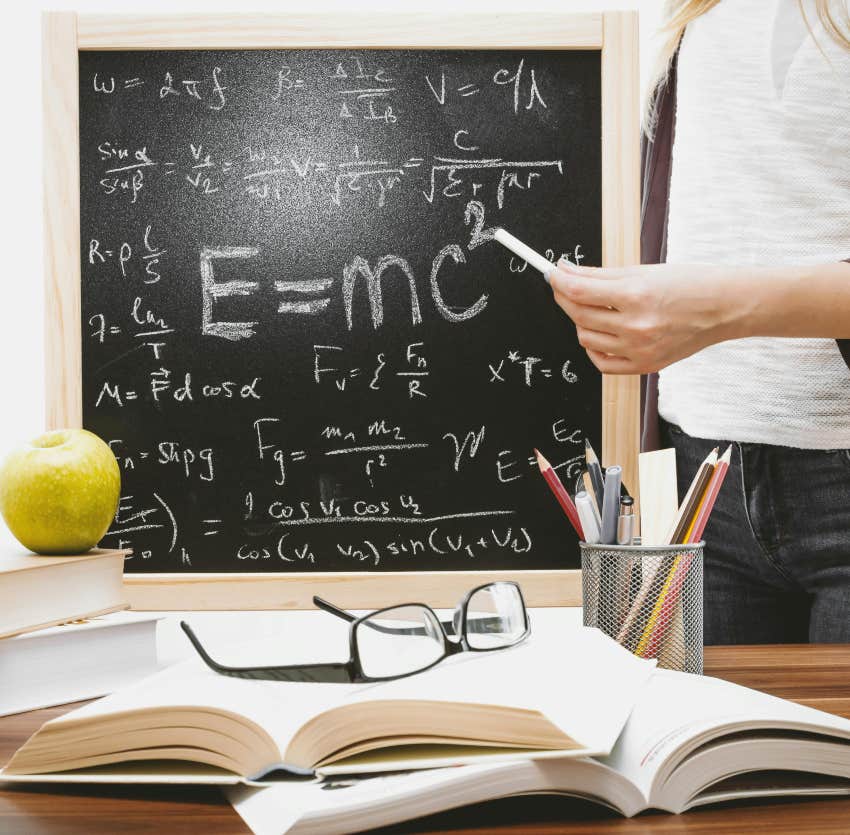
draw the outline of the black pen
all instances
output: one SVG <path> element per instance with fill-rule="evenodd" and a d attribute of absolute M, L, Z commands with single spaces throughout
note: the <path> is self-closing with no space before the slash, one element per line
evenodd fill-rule
<path fill-rule="evenodd" d="M 598 510 L 601 516 L 603 506 L 604 488 L 604 480 L 600 464 L 595 452 L 590 444 L 589 440 L 585 439 L 585 455 L 587 468 L 590 478 Z"/>

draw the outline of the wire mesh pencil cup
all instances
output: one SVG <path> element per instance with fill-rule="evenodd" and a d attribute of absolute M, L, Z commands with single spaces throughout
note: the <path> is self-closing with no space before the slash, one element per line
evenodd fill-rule
<path fill-rule="evenodd" d="M 580 543 L 584 625 L 598 628 L 640 657 L 657 658 L 660 667 L 700 674 L 703 668 L 703 542 L 692 544 L 653 547 L 606 545 Z"/>

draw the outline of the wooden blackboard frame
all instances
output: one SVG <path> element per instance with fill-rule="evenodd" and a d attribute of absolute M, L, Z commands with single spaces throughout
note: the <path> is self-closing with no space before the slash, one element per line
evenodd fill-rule
<path fill-rule="evenodd" d="M 530 49 L 597 50 L 601 52 L 602 174 L 602 265 L 621 266 L 639 262 L 639 120 L 638 13 L 617 11 L 596 13 L 488 14 L 247 14 L 123 15 L 46 12 L 42 18 L 43 103 L 46 425 L 50 428 L 82 426 L 82 402 L 78 51 L 85 50 L 337 48 Z M 437 606 L 452 606 L 467 589 L 489 579 L 518 579 L 531 606 L 581 605 L 580 570 L 517 571 L 141 574 L 124 577 L 132 607 L 150 610 L 312 608 L 311 597 L 318 592 L 349 608 L 372 608 L 416 597 Z M 603 376 L 603 463 L 623 463 L 626 482 L 636 489 L 639 440 L 639 382 L 637 377 Z"/>

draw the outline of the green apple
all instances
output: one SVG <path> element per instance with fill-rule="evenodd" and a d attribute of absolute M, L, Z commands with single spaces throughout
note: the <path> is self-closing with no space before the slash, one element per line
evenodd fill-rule
<path fill-rule="evenodd" d="M 12 533 L 25 547 L 39 554 L 75 554 L 87 552 L 104 536 L 115 514 L 120 496 L 120 470 L 114 455 L 108 445 L 96 435 L 84 429 L 63 429 L 45 433 L 11 452 L 0 469 L 0 512 Z"/>

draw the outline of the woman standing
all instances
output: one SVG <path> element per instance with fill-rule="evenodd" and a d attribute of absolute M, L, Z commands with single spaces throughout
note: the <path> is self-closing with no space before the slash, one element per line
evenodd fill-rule
<path fill-rule="evenodd" d="M 642 245 L 644 266 L 616 269 L 577 268 L 563 262 L 551 279 L 556 300 L 576 324 L 579 340 L 603 373 L 660 373 L 646 381 L 645 443 L 676 447 L 680 493 L 712 447 L 733 443 L 733 464 L 706 532 L 705 575 L 705 643 L 850 642 L 850 263 L 850 195 L 850 17 L 846 0 L 678 0 L 668 5 L 670 39 L 663 54 L 664 70 L 653 100 L 645 142 Z"/>

